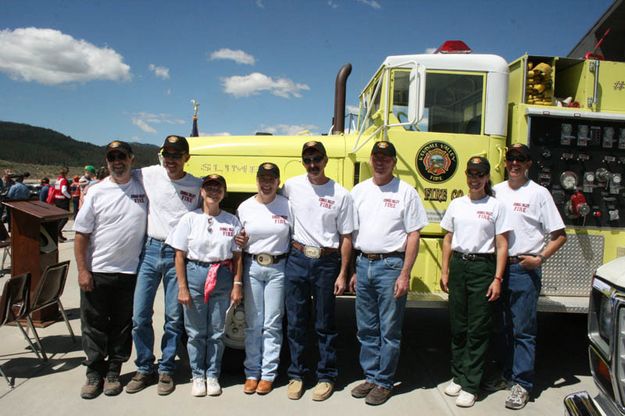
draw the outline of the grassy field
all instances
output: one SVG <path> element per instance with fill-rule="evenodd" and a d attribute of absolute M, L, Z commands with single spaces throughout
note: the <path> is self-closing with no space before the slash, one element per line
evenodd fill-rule
<path fill-rule="evenodd" d="M 3 177 L 5 170 L 8 169 L 15 173 L 29 172 L 30 176 L 24 180 L 27 182 L 38 182 L 42 177 L 47 177 L 54 181 L 58 175 L 61 165 L 37 165 L 33 164 L 12 162 L 3 160 L 0 160 L 0 173 Z M 84 173 L 84 166 L 70 166 L 69 169 L 68 179 L 74 176 L 82 176 Z M 96 170 L 100 167 L 96 166 Z"/>

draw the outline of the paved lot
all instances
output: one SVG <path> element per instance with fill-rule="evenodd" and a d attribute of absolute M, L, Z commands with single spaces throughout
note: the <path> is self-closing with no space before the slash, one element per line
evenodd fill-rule
<path fill-rule="evenodd" d="M 74 345 L 63 323 L 58 323 L 40 331 L 45 349 L 51 357 L 45 364 L 26 348 L 26 343 L 15 327 L 0 327 L 0 365 L 9 376 L 15 378 L 15 388 L 11 391 L 0 378 L 0 408 L 5 415 L 61 414 L 65 415 L 152 414 L 195 414 L 209 410 L 212 414 L 245 415 L 257 414 L 286 415 L 340 414 L 344 415 L 391 414 L 454 415 L 498 415 L 504 413 L 522 415 L 562 415 L 562 397 L 571 392 L 588 389 L 594 396 L 597 392 L 589 372 L 586 351 L 586 316 L 551 314 L 541 315 L 537 364 L 538 378 L 534 399 L 521 411 L 513 412 L 502 407 L 507 393 L 502 391 L 484 397 L 471 409 L 457 409 L 452 399 L 445 396 L 442 391 L 449 379 L 449 329 L 447 311 L 442 309 L 409 309 L 406 314 L 398 381 L 394 395 L 384 406 L 372 407 L 350 397 L 349 390 L 360 381 L 361 373 L 358 364 L 358 346 L 355 336 L 355 324 L 353 299 L 339 299 L 337 306 L 339 321 L 339 376 L 336 393 L 327 401 L 318 403 L 311 400 L 312 379 L 308 381 L 308 389 L 300 401 L 286 399 L 286 377 L 283 365 L 275 392 L 263 397 L 243 395 L 242 351 L 227 350 L 221 380 L 224 391 L 221 397 L 194 398 L 190 396 L 189 369 L 183 364 L 175 376 L 177 387 L 172 396 L 157 397 L 155 385 L 135 395 L 123 393 L 117 397 L 101 396 L 91 401 L 80 400 L 79 390 L 84 380 L 83 355 L 80 344 L 79 295 L 71 240 L 61 245 L 60 260 L 71 259 L 72 263 L 63 301 L 78 339 Z M 128 381 L 134 371 L 134 365 L 130 362 L 123 367 L 124 382 Z M 156 302 L 155 327 L 162 326 L 162 307 Z"/>

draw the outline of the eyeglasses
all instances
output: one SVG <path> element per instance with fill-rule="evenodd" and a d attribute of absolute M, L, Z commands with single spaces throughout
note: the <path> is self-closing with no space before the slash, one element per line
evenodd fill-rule
<path fill-rule="evenodd" d="M 126 160 L 128 156 L 124 153 L 120 152 L 111 152 L 106 155 L 107 162 L 121 161 L 125 161 Z"/>
<path fill-rule="evenodd" d="M 511 162 L 517 161 L 521 163 L 527 162 L 529 159 L 526 157 L 522 155 L 510 155 L 506 156 L 506 161 Z"/>
<path fill-rule="evenodd" d="M 212 231 L 212 226 L 214 221 L 212 217 L 209 217 L 208 220 L 208 229 L 207 229 L 209 233 L 212 233 L 213 229 Z"/>
<path fill-rule="evenodd" d="M 472 178 L 482 178 L 486 176 L 487 174 L 483 172 L 474 172 L 466 171 L 465 173 L 467 177 Z"/>
<path fill-rule="evenodd" d="M 302 157 L 302 162 L 305 164 L 315 163 L 319 163 L 323 160 L 323 156 L 316 156 L 311 158 L 309 157 Z"/>
<path fill-rule="evenodd" d="M 176 160 L 180 160 L 185 155 L 182 153 L 173 153 L 165 151 L 164 150 L 161 154 L 164 158 L 168 158 Z"/>

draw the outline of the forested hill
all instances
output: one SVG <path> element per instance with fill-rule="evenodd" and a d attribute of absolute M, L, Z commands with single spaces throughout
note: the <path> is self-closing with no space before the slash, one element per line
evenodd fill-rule
<path fill-rule="evenodd" d="M 10 122 L 0 121 L 0 159 L 6 161 L 44 165 L 73 166 L 82 166 L 89 164 L 100 166 L 104 161 L 105 147 L 79 141 L 50 129 Z M 135 162 L 134 167 L 139 167 L 151 165 L 157 163 L 158 146 L 138 143 L 131 143 L 135 156 Z"/>

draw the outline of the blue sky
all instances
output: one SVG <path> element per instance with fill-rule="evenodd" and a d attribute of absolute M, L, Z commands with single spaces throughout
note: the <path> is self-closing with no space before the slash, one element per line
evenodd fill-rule
<path fill-rule="evenodd" d="M 18 122 L 54 129 L 82 141 L 104 144 L 115 138 L 159 145 L 167 134 L 191 134 L 192 99 L 199 100 L 199 125 L 201 134 L 253 134 L 258 130 L 282 134 L 308 129 L 314 133 L 328 132 L 331 123 L 335 77 L 340 66 L 350 61 L 354 67 L 348 82 L 348 105 L 357 105 L 360 91 L 387 55 L 426 53 L 448 39 L 462 39 L 477 53 L 496 53 L 510 62 L 527 52 L 536 55 L 566 55 L 611 4 L 612 0 L 431 1 L 385 0 L 231 0 L 227 1 L 101 0 L 0 0 L 0 120 Z"/>

